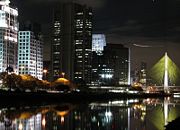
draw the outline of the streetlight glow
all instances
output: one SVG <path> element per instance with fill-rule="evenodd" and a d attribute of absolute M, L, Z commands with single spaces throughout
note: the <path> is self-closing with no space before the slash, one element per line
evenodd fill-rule
<path fill-rule="evenodd" d="M 43 71 L 43 73 L 47 73 L 48 72 L 45 68 Z"/>
<path fill-rule="evenodd" d="M 64 79 L 65 73 L 64 72 L 61 73 L 63 77 Z"/>
<path fill-rule="evenodd" d="M 48 70 L 46 69 L 43 70 L 44 76 L 45 81 L 46 79 Z"/>

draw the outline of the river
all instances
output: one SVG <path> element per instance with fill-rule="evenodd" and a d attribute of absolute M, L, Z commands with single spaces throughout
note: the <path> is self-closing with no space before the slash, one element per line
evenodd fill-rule
<path fill-rule="evenodd" d="M 169 122 L 179 117 L 180 117 L 180 98 L 176 97 L 158 99 L 156 98 L 124 100 L 118 100 L 95 102 L 67 103 L 49 104 L 33 104 L 23 106 L 19 105 L 13 106 L 9 105 L 3 106 L 3 104 L 0 105 L 0 130 L 161 130 L 165 129 L 165 125 Z"/>

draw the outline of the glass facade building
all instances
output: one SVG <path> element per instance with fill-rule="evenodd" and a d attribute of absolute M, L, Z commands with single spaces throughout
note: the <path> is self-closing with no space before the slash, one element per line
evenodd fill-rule
<path fill-rule="evenodd" d="M 18 10 L 15 8 L 11 8 L 9 5 L 10 1 L 8 0 L 0 0 L 0 72 L 2 72 L 6 71 L 7 67 L 11 67 L 15 73 L 16 71 L 17 73 L 17 46 L 18 48 L 17 39 L 17 35 L 19 27 L 18 26 L 18 19 L 17 21 L 18 14 Z"/>
<path fill-rule="evenodd" d="M 123 45 L 115 44 L 107 44 L 107 45 L 102 53 L 102 55 L 98 55 L 98 54 L 94 52 L 93 55 L 93 61 L 92 63 L 93 67 L 92 72 L 92 76 L 93 78 L 91 84 L 97 86 L 114 86 L 129 85 L 129 77 L 130 63 L 129 48 L 124 47 Z"/>
<path fill-rule="evenodd" d="M 39 79 L 42 79 L 43 73 L 43 44 L 41 39 L 37 39 L 32 31 L 19 31 L 18 36 L 18 45 L 19 43 L 18 50 L 18 60 L 19 74 L 29 74 Z"/>
<path fill-rule="evenodd" d="M 92 37 L 92 51 L 96 52 L 98 54 L 102 54 L 102 50 L 103 52 L 105 45 L 106 47 L 106 42 L 105 35 L 103 34 L 93 34 Z"/>

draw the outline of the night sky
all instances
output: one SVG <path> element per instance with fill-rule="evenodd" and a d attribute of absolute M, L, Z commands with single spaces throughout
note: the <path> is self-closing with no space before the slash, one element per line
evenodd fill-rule
<path fill-rule="evenodd" d="M 75 2 L 80 3 L 86 4 L 89 6 L 93 7 L 94 15 L 94 20 L 93 18 L 94 26 L 93 33 L 105 33 L 108 43 L 123 44 L 131 48 L 132 68 L 139 67 L 141 61 L 147 62 L 149 69 L 159 59 L 163 56 L 164 52 L 167 51 L 169 55 L 176 64 L 180 67 L 180 59 L 179 61 L 180 53 L 180 0 L 74 0 Z M 53 6 L 57 1 L 62 2 L 69 0 L 11 0 L 12 4 L 18 7 L 19 11 L 19 17 L 20 23 L 28 20 L 36 22 L 42 24 L 43 31 L 45 38 L 44 56 L 46 59 L 50 59 L 49 51 L 50 41 L 50 36 L 51 26 Z"/>

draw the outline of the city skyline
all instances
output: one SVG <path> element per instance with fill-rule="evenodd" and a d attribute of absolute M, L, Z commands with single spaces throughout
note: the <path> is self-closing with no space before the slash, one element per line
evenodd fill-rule
<path fill-rule="evenodd" d="M 151 1 L 153 0 L 146 1 L 140 0 L 136 1 L 128 0 L 129 1 L 114 0 L 112 3 L 110 0 L 98 1 L 89 1 L 83 2 L 79 0 L 74 2 L 80 2 L 89 6 L 92 6 L 93 10 L 94 18 L 94 24 L 93 33 L 104 33 L 107 38 L 107 43 L 124 44 L 131 48 L 132 67 L 136 68 L 142 61 L 147 63 L 148 68 L 152 67 L 154 63 L 160 59 L 164 54 L 167 50 L 169 55 L 175 62 L 180 67 L 180 61 L 178 60 L 179 52 L 180 48 L 178 35 L 180 32 L 180 18 L 178 13 L 180 9 L 179 0 L 159 0 Z M 47 35 L 51 29 L 50 23 L 52 15 L 51 15 L 54 3 L 52 1 L 44 0 L 43 2 L 40 0 L 29 0 L 23 1 L 17 0 L 12 2 L 19 8 L 20 18 L 20 22 L 26 19 L 33 20 L 37 21 L 43 25 L 43 29 L 46 39 L 49 39 Z M 49 50 L 45 48 L 45 53 L 49 55 Z M 49 40 L 46 44 L 46 46 L 51 43 Z M 59 0 L 61 2 L 64 0 Z M 32 12 L 37 12 L 36 14 Z M 57 2 L 57 0 L 53 0 Z"/>

